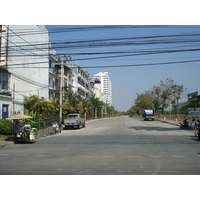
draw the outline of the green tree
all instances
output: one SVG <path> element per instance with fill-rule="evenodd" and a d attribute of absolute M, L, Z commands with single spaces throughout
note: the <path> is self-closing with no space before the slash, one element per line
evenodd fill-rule
<path fill-rule="evenodd" d="M 140 116 L 142 114 L 144 109 L 153 109 L 153 103 L 154 99 L 153 94 L 150 90 L 146 91 L 145 93 L 141 94 L 137 94 L 137 97 L 135 101 L 135 105 L 138 109 L 137 108 L 137 112 Z"/>
<path fill-rule="evenodd" d="M 196 95 L 196 94 L 192 96 L 193 97 L 189 99 L 187 103 L 187 107 L 190 108 L 199 108 L 200 106 L 200 95 Z"/>
<path fill-rule="evenodd" d="M 40 97 L 37 95 L 32 95 L 29 97 L 25 97 L 24 100 L 24 104 L 25 112 L 28 112 L 30 116 L 35 117 L 33 118 L 37 121 L 42 121 L 46 118 L 57 118 L 59 115 L 59 110 L 60 106 L 59 105 L 59 101 L 57 98 L 53 98 L 49 101 L 45 100 L 44 97 Z"/>
<path fill-rule="evenodd" d="M 88 111 L 89 109 L 91 114 L 93 109 L 93 117 L 96 118 L 101 115 L 101 111 L 103 107 L 105 104 L 101 101 L 100 100 L 100 99 L 95 97 L 95 95 L 93 95 L 87 100 L 89 101 L 88 104 Z"/>
<path fill-rule="evenodd" d="M 172 89 L 171 102 L 174 113 L 179 114 L 179 109 L 178 107 L 179 103 L 179 99 L 180 99 L 182 94 L 186 89 L 183 85 L 179 85 L 175 84 L 172 86 Z"/>
<path fill-rule="evenodd" d="M 160 109 L 163 114 L 166 108 L 170 108 L 169 109 L 171 115 L 171 105 L 173 109 L 173 112 L 178 114 L 179 112 L 178 108 L 178 104 L 182 94 L 185 92 L 186 88 L 182 85 L 175 84 L 175 81 L 170 78 L 166 79 L 161 81 L 160 82 L 159 86 L 155 86 L 150 90 L 145 91 L 145 93 L 139 94 L 137 94 L 137 97 L 134 102 L 134 106 L 132 106 L 129 110 L 129 112 L 133 113 L 133 112 L 139 115 L 141 115 L 144 109 L 153 109 L 155 113 L 159 112 Z"/>

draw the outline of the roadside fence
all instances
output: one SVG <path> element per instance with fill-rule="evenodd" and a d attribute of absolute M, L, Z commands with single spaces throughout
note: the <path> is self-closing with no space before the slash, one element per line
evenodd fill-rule
<path fill-rule="evenodd" d="M 48 120 L 34 123 L 30 123 L 31 128 L 36 128 L 36 135 L 37 139 L 41 137 L 44 137 L 52 134 L 53 132 L 53 126 L 52 128 L 53 123 L 58 123 L 58 120 L 56 119 L 54 120 Z"/>

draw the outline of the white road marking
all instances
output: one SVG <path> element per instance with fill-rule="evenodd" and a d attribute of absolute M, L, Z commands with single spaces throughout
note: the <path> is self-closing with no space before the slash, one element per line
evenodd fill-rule
<path fill-rule="evenodd" d="M 183 155 L 177 156 L 179 155 L 175 155 L 170 157 L 187 157 Z"/>
<path fill-rule="evenodd" d="M 133 158 L 140 158 L 142 156 L 126 156 L 124 157 Z"/>
<path fill-rule="evenodd" d="M 157 157 L 155 158 L 164 157 L 162 156 L 148 156 L 151 157 L 155 157 L 153 158 Z"/>

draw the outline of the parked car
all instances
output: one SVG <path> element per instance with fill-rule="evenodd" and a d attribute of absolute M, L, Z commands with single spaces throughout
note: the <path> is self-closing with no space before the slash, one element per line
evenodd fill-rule
<path fill-rule="evenodd" d="M 82 126 L 84 129 L 85 125 L 85 121 L 84 117 L 83 117 L 79 114 L 75 113 L 73 114 L 69 114 L 67 118 L 68 119 L 64 119 L 64 125 L 66 129 L 69 128 L 73 128 L 77 127 L 79 130 Z"/>

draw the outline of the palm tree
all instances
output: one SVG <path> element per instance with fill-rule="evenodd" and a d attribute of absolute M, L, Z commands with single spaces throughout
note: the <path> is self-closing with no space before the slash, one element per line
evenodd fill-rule
<path fill-rule="evenodd" d="M 99 100 L 101 99 L 97 98 L 93 95 L 89 98 L 89 101 L 92 106 L 93 110 L 94 118 L 97 119 L 98 113 L 100 113 L 102 108 L 105 104 L 101 101 Z"/>

